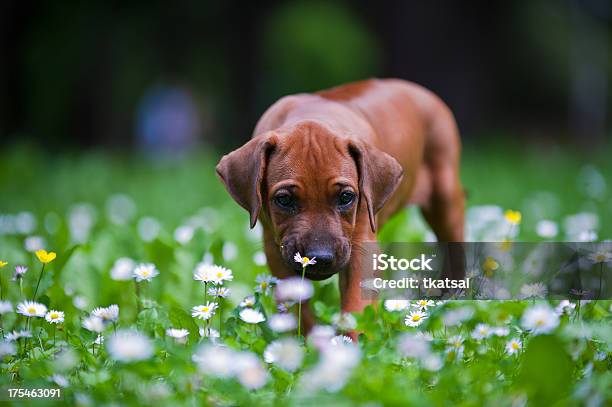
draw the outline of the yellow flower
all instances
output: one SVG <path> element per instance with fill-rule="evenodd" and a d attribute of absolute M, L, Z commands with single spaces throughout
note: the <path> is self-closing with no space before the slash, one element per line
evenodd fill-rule
<path fill-rule="evenodd" d="M 510 223 L 516 225 L 520 224 L 522 217 L 521 213 L 519 211 L 507 210 L 506 210 L 504 215 L 506 220 Z"/>
<path fill-rule="evenodd" d="M 35 252 L 35 253 L 39 261 L 44 264 L 47 264 L 53 261 L 56 257 L 56 253 L 54 252 L 48 252 L 45 250 L 39 250 Z"/>
<path fill-rule="evenodd" d="M 499 267 L 499 263 L 494 259 L 490 256 L 488 256 L 485 260 L 483 264 L 483 268 L 485 276 L 489 277 L 493 275 L 493 271 L 497 270 Z"/>
<path fill-rule="evenodd" d="M 0 259 L 0 268 L 1 268 L 5 267 L 8 263 L 9 262 L 1 261 Z"/>

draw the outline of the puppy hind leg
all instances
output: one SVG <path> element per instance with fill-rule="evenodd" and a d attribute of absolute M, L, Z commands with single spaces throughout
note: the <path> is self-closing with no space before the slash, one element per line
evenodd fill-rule
<path fill-rule="evenodd" d="M 447 165 L 432 172 L 432 190 L 428 202 L 421 206 L 422 212 L 426 220 L 431 227 L 439 242 L 462 242 L 464 239 L 464 210 L 465 202 L 464 193 L 458 175 L 458 171 L 453 168 L 449 165 Z"/>
<path fill-rule="evenodd" d="M 447 260 L 441 278 L 461 279 L 465 278 L 465 255 L 463 245 L 456 242 L 462 242 L 464 238 L 464 194 L 458 176 L 458 171 L 450 166 L 433 171 L 433 192 L 427 205 L 422 208 L 423 215 L 432 228 L 439 242 L 450 243 L 445 245 L 447 249 L 446 256 Z M 440 249 L 445 249 L 442 245 Z"/>

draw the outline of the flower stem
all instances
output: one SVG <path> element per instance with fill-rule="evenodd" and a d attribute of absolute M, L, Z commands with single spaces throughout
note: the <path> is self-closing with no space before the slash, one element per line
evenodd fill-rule
<path fill-rule="evenodd" d="M 597 299 L 601 299 L 602 290 L 602 286 L 603 268 L 603 262 L 600 263 L 599 288 L 598 295 Z"/>
<path fill-rule="evenodd" d="M 139 314 L 141 310 L 140 291 L 140 287 L 139 282 L 135 281 L 135 289 L 137 300 L 137 314 Z"/>
<path fill-rule="evenodd" d="M 301 294 L 298 303 L 298 337 L 301 337 L 301 313 L 302 303 Z M 306 266 L 303 266 L 301 278 L 302 282 L 303 282 L 305 275 Z"/>
<path fill-rule="evenodd" d="M 37 283 L 34 293 L 32 301 L 35 301 L 36 299 L 37 292 L 42 278 L 45 267 L 45 263 L 43 263 L 42 266 Z"/>
<path fill-rule="evenodd" d="M 222 299 L 223 298 L 219 297 L 219 334 L 221 338 L 222 333 L 223 315 L 223 309 L 222 305 L 223 305 Z"/>

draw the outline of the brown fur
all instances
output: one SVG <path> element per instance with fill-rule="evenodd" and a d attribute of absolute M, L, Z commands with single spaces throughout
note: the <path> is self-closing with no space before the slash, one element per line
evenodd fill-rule
<path fill-rule="evenodd" d="M 459 177 L 460 141 L 456 123 L 448 107 L 431 92 L 415 84 L 395 79 L 372 79 L 338 87 L 313 94 L 301 94 L 284 97 L 271 106 L 259 120 L 251 140 L 243 146 L 223 157 L 217 167 L 217 173 L 234 199 L 250 213 L 251 227 L 259 219 L 263 225 L 265 253 L 272 273 L 280 279 L 296 275 L 302 269 L 293 260 L 294 252 L 320 254 L 321 262 L 307 268 L 307 276 L 312 279 L 325 279 L 339 271 L 342 311 L 361 311 L 367 303 L 360 295 L 359 252 L 362 243 L 376 240 L 376 229 L 406 204 L 418 204 L 439 241 L 456 242 L 463 240 L 464 214 L 464 198 Z M 355 202 L 346 207 L 338 205 L 341 192 L 355 193 Z M 314 322 L 307 307 L 303 307 L 303 318 L 306 332 Z M 290 196 L 296 204 L 288 210 L 277 203 L 283 197 Z"/>

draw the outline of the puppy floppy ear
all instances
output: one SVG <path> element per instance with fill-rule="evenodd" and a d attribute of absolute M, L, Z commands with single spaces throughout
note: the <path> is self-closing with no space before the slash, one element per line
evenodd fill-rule
<path fill-rule="evenodd" d="M 261 186 L 269 156 L 276 145 L 276 137 L 270 133 L 265 133 L 254 138 L 241 147 L 224 156 L 220 161 L 216 167 L 216 173 L 225 186 L 227 190 L 237 203 L 244 208 L 250 213 L 250 225 L 252 229 L 255 226 L 262 204 Z"/>
<path fill-rule="evenodd" d="M 366 202 L 372 232 L 376 232 L 376 214 L 384 205 L 388 199 L 398 186 L 403 176 L 403 169 L 396 159 L 384 152 L 366 143 L 359 141 L 351 140 L 348 145 L 349 151 L 357 165 L 359 180 L 360 195 Z"/>

